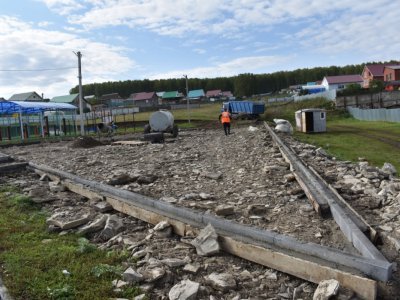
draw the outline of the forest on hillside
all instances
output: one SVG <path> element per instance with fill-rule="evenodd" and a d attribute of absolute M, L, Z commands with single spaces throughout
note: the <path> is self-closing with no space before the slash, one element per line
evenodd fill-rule
<path fill-rule="evenodd" d="M 231 77 L 205 78 L 188 78 L 189 90 L 202 89 L 206 91 L 211 90 L 220 89 L 224 91 L 232 91 L 236 97 L 250 96 L 252 95 L 277 92 L 292 85 L 303 84 L 320 80 L 325 76 L 330 76 L 354 74 L 361 74 L 365 64 L 359 64 L 357 65 L 348 65 L 340 67 L 336 66 L 309 68 L 298 69 L 291 71 L 281 71 L 272 73 L 258 74 L 246 73 Z M 126 98 L 133 93 L 143 92 L 178 91 L 185 93 L 185 78 L 181 78 L 150 80 L 146 79 L 142 80 L 110 81 L 108 82 L 87 84 L 83 85 L 83 95 L 94 95 L 98 97 L 105 94 L 118 93 L 121 97 Z M 70 90 L 70 93 L 78 93 L 78 85 Z M 396 61 L 383 62 L 386 63 L 395 63 Z M 380 62 L 372 62 L 366 64 L 382 63 Z"/>

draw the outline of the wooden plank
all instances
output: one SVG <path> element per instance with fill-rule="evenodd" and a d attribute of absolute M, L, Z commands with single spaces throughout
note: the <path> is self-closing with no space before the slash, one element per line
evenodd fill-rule
<path fill-rule="evenodd" d="M 128 145 L 135 146 L 147 144 L 147 142 L 141 141 L 116 141 L 111 144 L 113 145 Z"/>
<path fill-rule="evenodd" d="M 222 249 L 232 254 L 257 263 L 295 276 L 311 282 L 318 283 L 323 280 L 332 279 L 338 280 L 341 285 L 354 291 L 360 298 L 370 300 L 376 299 L 377 291 L 377 282 L 373 280 L 352 274 L 329 267 L 319 265 L 319 264 L 261 247 L 240 242 L 229 237 L 220 236 Z"/>
<path fill-rule="evenodd" d="M 297 172 L 293 172 L 294 175 L 297 181 L 307 196 L 307 198 L 313 207 L 316 212 L 320 215 L 322 214 L 321 207 L 319 203 L 314 198 L 308 187 L 304 182 Z"/>

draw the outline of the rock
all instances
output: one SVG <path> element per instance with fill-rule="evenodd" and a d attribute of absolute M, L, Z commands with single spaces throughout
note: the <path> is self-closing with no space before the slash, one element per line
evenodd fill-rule
<path fill-rule="evenodd" d="M 133 258 L 139 259 L 145 257 L 148 253 L 148 251 L 146 250 L 141 250 L 134 252 L 132 255 Z"/>
<path fill-rule="evenodd" d="M 205 256 L 209 256 L 218 253 L 220 250 L 220 246 L 218 242 L 218 236 L 211 224 L 210 224 L 205 227 L 205 228 L 201 230 L 199 234 L 191 243 L 196 249 L 198 255 Z"/>
<path fill-rule="evenodd" d="M 199 194 L 200 199 L 205 200 L 211 199 L 212 198 L 210 194 L 204 193 L 203 192 Z"/>
<path fill-rule="evenodd" d="M 130 267 L 122 274 L 124 280 L 130 283 L 138 283 L 142 281 L 143 281 L 144 278 L 143 275 L 135 271 L 135 270 Z"/>
<path fill-rule="evenodd" d="M 182 269 L 186 272 L 194 274 L 197 274 L 200 268 L 201 267 L 197 264 L 186 264 L 184 268 Z"/>
<path fill-rule="evenodd" d="M 219 273 L 221 274 L 215 273 L 211 274 L 205 278 L 207 283 L 209 284 L 214 288 L 223 292 L 230 291 L 228 290 L 236 289 L 236 282 L 233 276 L 233 275 L 226 273 Z"/>
<path fill-rule="evenodd" d="M 48 190 L 42 186 L 38 185 L 40 186 L 33 187 L 33 188 L 29 190 L 28 196 L 32 198 L 41 198 L 45 197 L 48 192 Z"/>
<path fill-rule="evenodd" d="M 114 185 L 112 186 L 118 185 L 122 185 L 127 184 L 135 180 L 129 176 L 129 175 L 125 173 L 114 176 L 112 179 L 111 178 L 108 182 L 109 185 Z"/>
<path fill-rule="evenodd" d="M 170 203 L 177 203 L 178 201 L 176 198 L 172 197 L 163 197 L 159 199 L 162 201 L 164 201 Z"/>
<path fill-rule="evenodd" d="M 167 258 L 160 261 L 164 264 L 171 268 L 174 268 L 182 266 L 186 264 L 185 260 L 174 258 Z"/>
<path fill-rule="evenodd" d="M 152 282 L 153 282 L 159 279 L 164 276 L 166 272 L 165 269 L 157 267 L 151 269 L 147 269 L 142 273 L 147 283 Z"/>
<path fill-rule="evenodd" d="M 392 232 L 393 230 L 393 228 L 389 226 L 385 225 L 380 225 L 379 228 L 384 231 L 388 232 Z"/>
<path fill-rule="evenodd" d="M 142 294 L 140 295 L 139 295 L 133 298 L 133 300 L 142 300 L 146 299 L 146 294 Z"/>
<path fill-rule="evenodd" d="M 84 213 L 78 214 L 71 212 L 60 212 L 53 215 L 48 219 L 46 221 L 47 224 L 56 226 L 62 229 L 62 230 L 66 230 L 78 227 L 79 226 L 85 224 L 90 221 L 90 217 L 89 219 L 90 214 L 88 213 Z"/>
<path fill-rule="evenodd" d="M 155 175 L 143 175 L 138 177 L 137 182 L 140 184 L 150 184 L 157 180 L 157 176 Z"/>
<path fill-rule="evenodd" d="M 292 182 L 296 180 L 295 176 L 291 173 L 284 175 L 284 178 L 286 182 Z"/>
<path fill-rule="evenodd" d="M 166 221 L 161 221 L 153 228 L 157 236 L 166 238 L 171 236 L 172 234 L 173 229 L 171 225 Z"/>
<path fill-rule="evenodd" d="M 317 148 L 316 151 L 317 154 L 324 157 L 330 157 L 330 156 L 324 149 L 320 147 L 321 148 Z"/>
<path fill-rule="evenodd" d="M 397 173 L 397 171 L 395 167 L 390 163 L 385 162 L 381 170 L 382 171 L 385 173 L 392 175 L 396 175 Z"/>
<path fill-rule="evenodd" d="M 265 273 L 266 279 L 276 281 L 278 280 L 277 274 L 276 272 L 266 271 Z"/>
<path fill-rule="evenodd" d="M 104 241 L 108 240 L 119 233 L 119 232 L 123 231 L 125 227 L 124 226 L 121 219 L 118 216 L 114 215 L 109 215 L 107 219 L 105 227 L 100 234 L 99 238 Z"/>
<path fill-rule="evenodd" d="M 113 283 L 113 287 L 120 289 L 121 288 L 128 285 L 128 282 L 127 282 L 120 280 L 113 280 L 112 285 Z"/>
<path fill-rule="evenodd" d="M 200 285 L 200 284 L 187 279 L 188 280 L 183 280 L 179 283 L 173 286 L 170 291 L 168 295 L 170 300 L 193 300 L 197 299 L 197 295 Z"/>
<path fill-rule="evenodd" d="M 256 204 L 252 204 L 247 207 L 244 212 L 245 216 L 259 215 L 263 215 L 266 214 L 267 210 L 268 209 L 264 206 L 266 205 Z"/>
<path fill-rule="evenodd" d="M 320 282 L 317 288 L 314 293 L 313 298 L 313 300 L 327 300 L 331 297 L 337 294 L 339 289 L 339 283 L 337 280 L 331 279 L 329 280 L 324 280 Z"/>
<path fill-rule="evenodd" d="M 96 219 L 84 226 L 79 229 L 78 232 L 79 234 L 83 234 L 84 235 L 92 233 L 97 232 L 103 229 L 105 225 L 108 218 L 108 215 L 100 215 L 100 216 L 96 218 Z"/>
<path fill-rule="evenodd" d="M 100 212 L 102 213 L 107 212 L 113 210 L 113 207 L 108 202 L 104 201 L 102 201 L 95 203 L 93 206 L 95 210 Z"/>
<path fill-rule="evenodd" d="M 204 173 L 203 176 L 206 178 L 217 180 L 222 178 L 223 174 L 222 176 L 222 173 L 218 173 L 206 172 L 208 173 Z"/>
<path fill-rule="evenodd" d="M 49 184 L 49 190 L 52 192 L 62 192 L 66 190 L 66 187 L 63 185 L 59 183 L 50 181 Z"/>
<path fill-rule="evenodd" d="M 234 214 L 234 207 L 232 205 L 228 205 L 222 204 L 220 205 L 219 205 L 215 208 L 215 212 L 217 215 L 224 216 L 230 215 Z"/>
<path fill-rule="evenodd" d="M 48 175 L 47 174 L 43 174 L 40 178 L 39 180 L 42 181 L 50 181 L 50 179 Z"/>

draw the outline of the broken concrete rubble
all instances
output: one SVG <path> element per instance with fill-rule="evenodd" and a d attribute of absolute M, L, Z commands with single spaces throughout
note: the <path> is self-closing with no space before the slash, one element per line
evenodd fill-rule
<path fill-rule="evenodd" d="M 234 289 L 237 287 L 236 282 L 232 274 L 224 273 L 219 273 L 221 274 L 215 273 L 213 273 L 205 277 L 207 283 L 211 285 L 214 288 L 223 292 Z"/>
<path fill-rule="evenodd" d="M 218 240 L 218 236 L 214 228 L 210 224 L 205 227 L 205 228 L 201 230 L 199 234 L 191 243 L 196 249 L 198 255 L 205 256 L 207 256 L 215 254 L 219 252 L 220 250 L 220 246 Z"/>
<path fill-rule="evenodd" d="M 339 283 L 337 280 L 331 279 L 329 280 L 325 280 L 320 282 L 313 296 L 313 300 L 328 300 L 333 296 L 334 296 L 338 293 L 339 287 Z"/>
<path fill-rule="evenodd" d="M 172 287 L 168 294 L 170 300 L 193 300 L 197 299 L 197 294 L 199 290 L 200 284 L 196 282 L 194 282 L 190 280 L 182 280 L 181 282 Z"/>
<path fill-rule="evenodd" d="M 101 232 L 99 236 L 100 239 L 105 241 L 110 239 L 119 233 L 125 228 L 123 223 L 121 219 L 118 216 L 114 215 L 109 215 L 107 219 L 106 224 L 104 228 Z"/>

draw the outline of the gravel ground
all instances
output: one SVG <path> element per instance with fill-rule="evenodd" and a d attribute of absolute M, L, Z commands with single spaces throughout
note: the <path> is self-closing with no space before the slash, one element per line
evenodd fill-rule
<path fill-rule="evenodd" d="M 234 127 L 230 136 L 225 136 L 221 130 L 198 130 L 181 132 L 176 140 L 167 139 L 165 144 L 121 145 L 100 145 L 92 141 L 45 143 L 30 146 L 4 148 L 2 152 L 17 158 L 47 165 L 90 179 L 103 182 L 182 206 L 219 215 L 238 222 L 271 230 L 294 237 L 300 240 L 332 247 L 355 254 L 354 248 L 347 241 L 333 219 L 323 219 L 316 215 L 300 187 L 294 179 L 287 165 L 264 127 Z M 400 209 L 400 185 L 398 180 L 382 170 L 368 166 L 367 162 L 362 161 L 356 164 L 336 160 L 322 150 L 297 142 L 293 138 L 282 136 L 304 161 L 311 165 L 340 192 L 343 197 L 380 233 L 382 244 L 378 247 L 390 261 L 397 262 L 399 258 L 396 243 L 398 239 L 398 213 Z M 227 266 L 225 271 L 238 277 L 238 287 L 235 291 L 216 294 L 217 299 L 247 299 L 285 299 L 311 298 L 315 286 L 281 273 L 224 254 L 216 257 L 206 258 L 198 257 L 193 250 L 183 247 L 182 253 L 174 256 L 188 257 L 204 268 L 190 279 L 208 285 L 201 278 L 223 266 Z M 379 292 L 381 299 L 395 299 L 400 291 L 397 271 L 389 284 L 380 284 Z M 163 240 L 161 248 L 159 243 L 146 245 L 160 256 L 169 255 L 171 249 L 179 248 L 182 243 L 173 239 Z M 162 298 L 180 277 L 176 273 L 163 286 L 152 289 L 151 295 Z M 147 226 L 131 218 L 123 220 L 133 228 Z M 125 231 L 131 238 L 140 240 L 144 237 L 135 228 L 136 235 Z M 213 290 L 205 288 L 204 300 L 213 294 Z"/>

